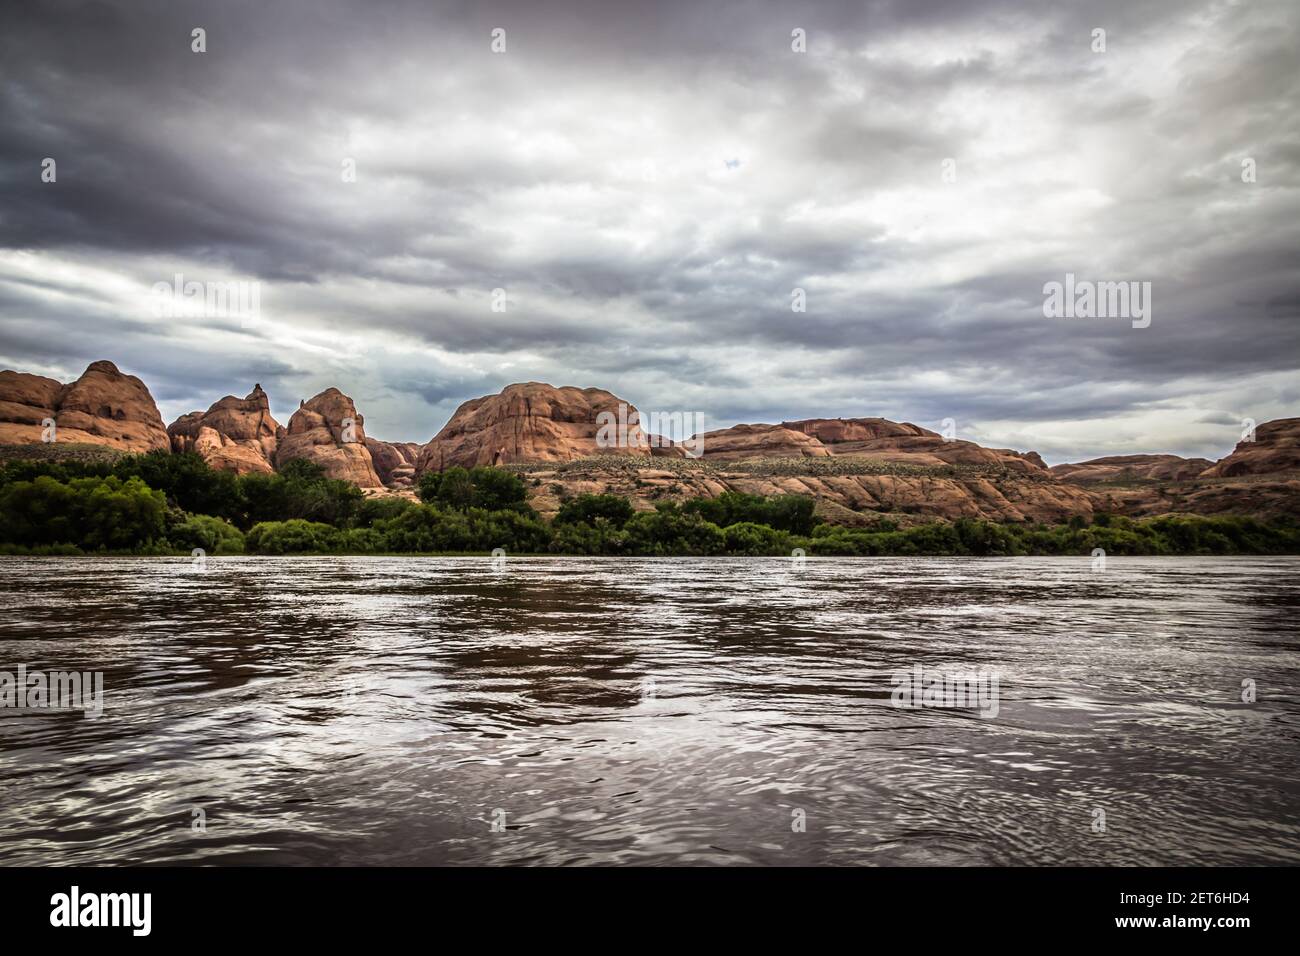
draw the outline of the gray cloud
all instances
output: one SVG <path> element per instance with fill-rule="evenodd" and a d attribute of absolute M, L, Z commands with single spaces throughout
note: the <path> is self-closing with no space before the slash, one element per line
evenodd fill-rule
<path fill-rule="evenodd" d="M 5 4 L 0 33 L 0 363 L 70 377 L 95 358 L 110 358 L 148 381 L 168 419 L 261 381 L 282 417 L 313 391 L 335 384 L 356 397 L 373 435 L 425 441 L 463 400 L 523 379 L 606 387 L 647 409 L 693 408 L 719 424 L 817 415 L 882 415 L 929 424 L 950 416 L 989 444 L 1032 446 L 1056 460 L 1132 450 L 1221 455 L 1233 445 L 1237 420 L 1296 414 L 1300 297 L 1300 77 L 1292 66 L 1300 19 L 1290 3 L 876 3 L 603 3 L 87 2 Z M 261 282 L 264 322 L 249 330 L 228 319 L 161 321 L 148 313 L 148 288 L 174 276 Z M 1045 320 L 1042 285 L 1072 272 L 1085 279 L 1151 281 L 1156 302 L 1152 327 L 1138 331 L 1122 320 Z M 190 29 L 207 29 L 208 52 L 190 52 Z M 507 29 L 507 53 L 489 52 L 492 28 Z M 58 182 L 40 181 L 42 158 L 57 158 Z M 807 30 L 808 53 L 790 51 L 792 28 Z M 792 288 L 806 290 L 808 312 L 790 312 Z M 1089 49 L 1095 27 L 1107 30 L 1106 53 Z M 1258 182 L 1240 181 L 1244 158 L 1257 162 Z M 489 308 L 496 288 L 509 295 L 504 314 Z M 343 160 L 356 160 L 356 182 L 342 182 Z M 956 182 L 940 177 L 945 159 L 955 160 Z"/>

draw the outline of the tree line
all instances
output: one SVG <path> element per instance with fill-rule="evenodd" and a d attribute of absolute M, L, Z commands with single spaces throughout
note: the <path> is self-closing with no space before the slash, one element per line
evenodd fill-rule
<path fill-rule="evenodd" d="M 817 519 L 813 498 L 791 495 L 767 497 L 728 491 L 716 497 L 658 503 L 652 511 L 636 511 L 631 501 L 620 496 L 583 494 L 564 500 L 553 520 L 545 520 L 527 502 L 527 488 L 518 474 L 502 468 L 453 468 L 420 476 L 417 502 L 403 497 L 368 497 L 348 482 L 327 478 L 320 467 L 306 460 L 289 461 L 278 473 L 237 475 L 213 469 L 195 453 L 153 452 L 107 461 L 9 461 L 0 468 L 0 552 L 45 554 L 176 554 L 201 548 L 210 554 L 285 554 L 486 553 L 500 547 L 513 554 L 681 556 L 738 555 L 928 555 L 1085 555 L 1100 547 L 1109 554 L 1300 554 L 1300 530 L 1292 523 L 1266 523 L 1245 516 L 1166 515 L 1142 520 L 1103 514 L 1058 525 L 999 523 L 969 517 L 904 527 L 882 516 L 869 528 L 834 527 Z"/>

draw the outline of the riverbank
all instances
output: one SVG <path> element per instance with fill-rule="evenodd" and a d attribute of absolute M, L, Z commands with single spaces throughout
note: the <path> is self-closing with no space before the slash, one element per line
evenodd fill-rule
<path fill-rule="evenodd" d="M 914 517 L 878 512 L 859 512 L 860 527 L 830 524 L 820 516 L 813 496 L 790 494 L 763 496 L 728 490 L 714 496 L 644 503 L 614 494 L 579 494 L 562 500 L 553 516 L 542 516 L 529 503 L 525 480 L 509 469 L 450 469 L 421 476 L 417 500 L 399 496 L 368 496 L 347 482 L 325 478 L 319 466 L 298 459 L 276 473 L 233 474 L 209 468 L 197 455 L 153 453 L 107 461 L 14 461 L 0 467 L 0 553 L 73 556 L 84 554 L 159 555 L 229 554 L 414 555 L 547 554 L 585 556 L 828 556 L 1273 555 L 1300 554 L 1300 526 L 1288 519 L 1266 521 L 1243 515 L 1166 514 L 1141 518 L 1102 513 L 1058 523 L 995 521 L 972 516 L 918 523 Z"/>

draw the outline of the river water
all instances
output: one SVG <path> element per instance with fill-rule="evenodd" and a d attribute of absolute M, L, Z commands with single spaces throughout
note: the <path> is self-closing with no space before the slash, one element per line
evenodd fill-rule
<path fill-rule="evenodd" d="M 209 558 L 205 570 L 186 559 L 11 558 L 0 558 L 0 671 L 102 671 L 103 713 L 0 710 L 0 864 L 430 864 L 1131 865 L 1300 863 L 1300 559 L 1112 558 L 1097 572 L 1089 559 L 723 559 L 442 558 Z M 894 674 L 977 673 L 996 706 L 898 707 Z"/>

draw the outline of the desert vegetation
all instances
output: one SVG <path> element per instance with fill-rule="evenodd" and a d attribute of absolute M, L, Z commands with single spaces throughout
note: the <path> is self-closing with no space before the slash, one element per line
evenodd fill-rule
<path fill-rule="evenodd" d="M 349 482 L 325 477 L 320 466 L 305 460 L 289 461 L 278 473 L 238 475 L 210 468 L 197 454 L 150 453 L 117 457 L 6 461 L 0 468 L 0 550 L 12 554 L 177 554 L 200 548 L 210 554 L 413 554 L 486 553 L 498 547 L 514 554 L 628 555 L 641 556 L 788 555 L 799 549 L 809 555 L 887 556 L 954 555 L 1086 555 L 1098 548 L 1115 555 L 1300 554 L 1300 529 L 1292 522 L 1263 522 L 1250 517 L 1171 514 L 1141 519 L 1103 514 L 1062 524 L 1002 523 L 970 518 L 902 526 L 888 514 L 876 515 L 868 528 L 827 524 L 816 513 L 814 498 L 797 495 L 761 496 L 728 491 L 714 497 L 660 502 L 651 510 L 636 510 L 629 499 L 613 494 L 586 494 L 565 498 L 553 520 L 545 520 L 527 502 L 526 470 L 483 467 L 424 473 L 418 485 L 418 497 L 368 496 Z"/>

